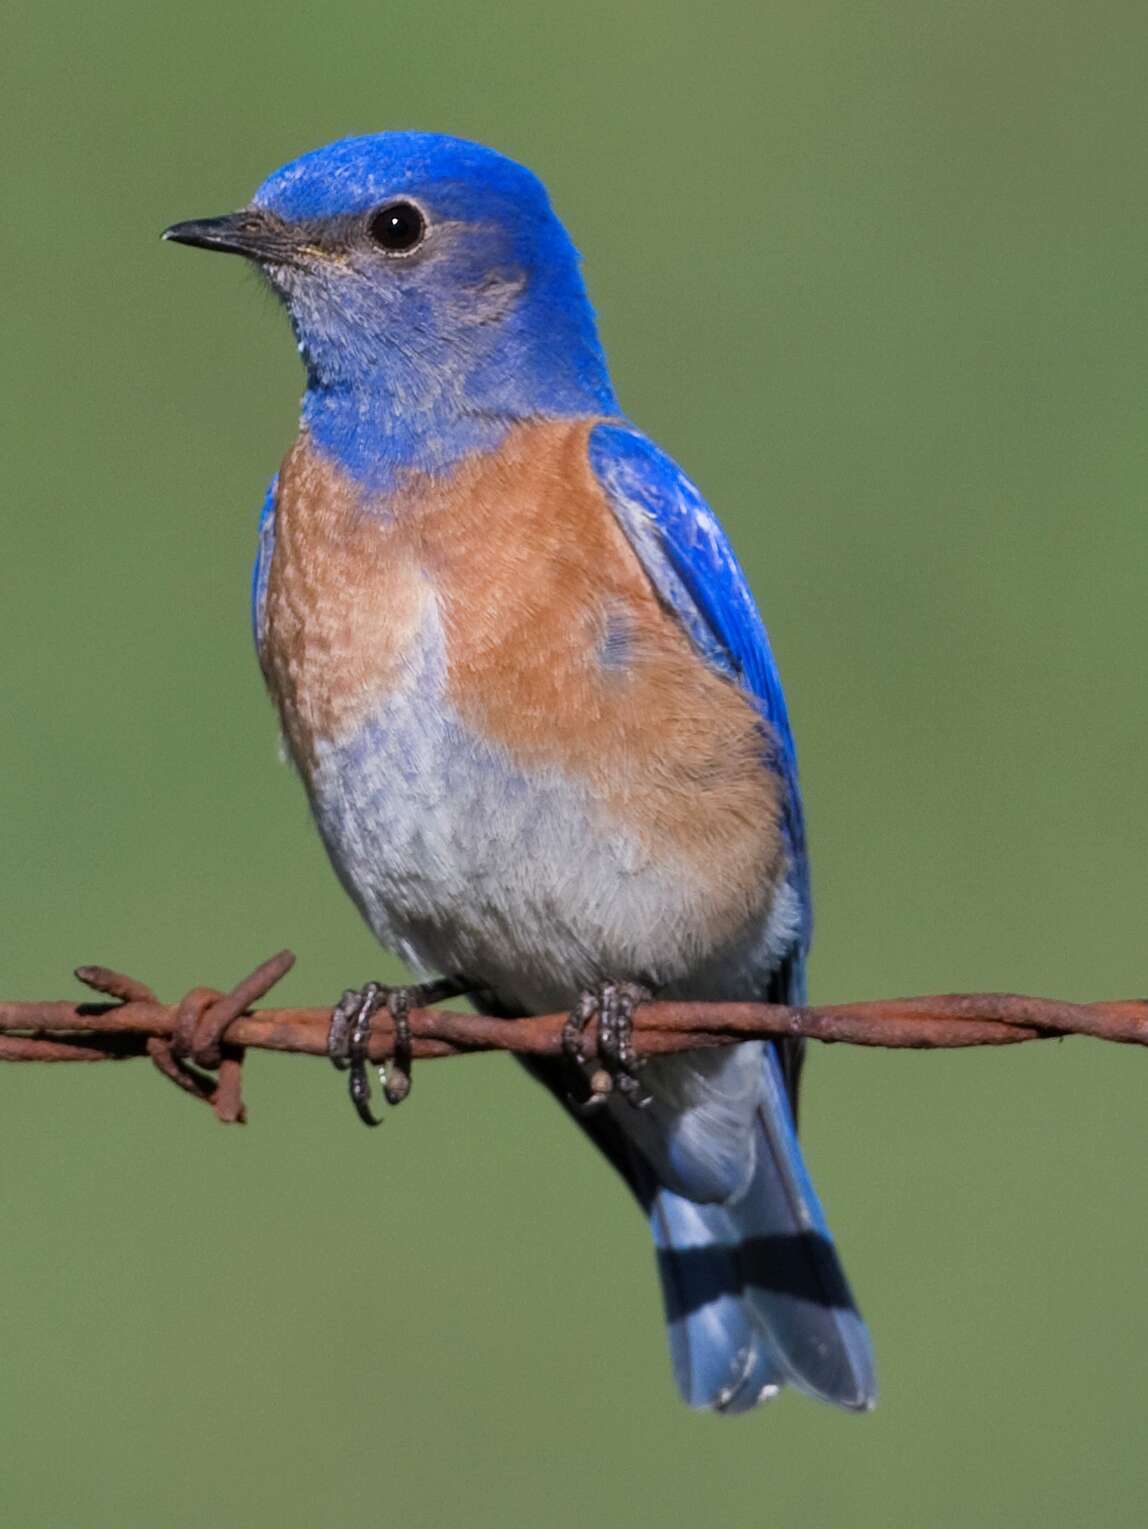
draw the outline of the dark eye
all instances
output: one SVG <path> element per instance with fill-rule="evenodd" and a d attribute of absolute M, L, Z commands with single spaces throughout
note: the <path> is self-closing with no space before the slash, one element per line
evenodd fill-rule
<path fill-rule="evenodd" d="M 411 203 L 401 201 L 386 205 L 372 215 L 368 228 L 371 238 L 382 248 L 390 253 L 407 253 L 416 247 L 423 239 L 426 229 L 426 221 L 420 210 Z"/>

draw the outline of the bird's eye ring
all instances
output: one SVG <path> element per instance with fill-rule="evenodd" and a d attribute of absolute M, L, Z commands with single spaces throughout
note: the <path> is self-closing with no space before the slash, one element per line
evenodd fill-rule
<path fill-rule="evenodd" d="M 408 254 L 422 242 L 426 232 L 426 220 L 420 209 L 410 202 L 397 201 L 388 204 L 372 213 L 368 225 L 368 232 L 372 240 L 388 254 Z"/>

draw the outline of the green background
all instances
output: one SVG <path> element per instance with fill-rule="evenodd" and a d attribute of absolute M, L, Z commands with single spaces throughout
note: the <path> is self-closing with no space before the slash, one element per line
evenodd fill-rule
<path fill-rule="evenodd" d="M 772 0 L 699 6 L 414 3 L 11 4 L 4 25 L 3 669 L 0 678 L 0 995 L 64 996 L 77 961 L 117 963 L 174 997 L 194 982 L 226 983 L 285 943 L 300 955 L 282 998 L 323 1003 L 349 983 L 392 973 L 333 880 L 286 767 L 249 646 L 248 569 L 262 488 L 292 436 L 300 375 L 285 321 L 241 266 L 159 244 L 168 221 L 232 209 L 284 159 L 346 132 L 419 126 L 488 140 L 541 172 L 582 249 L 624 405 L 701 482 L 743 555 L 782 659 L 803 758 L 819 917 L 812 990 L 822 1000 L 968 988 L 1124 997 L 1146 990 L 1145 378 L 1148 373 L 1148 15 L 1141 1 Z M 577 1525 L 1140 1526 L 1148 1493 L 1148 1058 L 1074 1041 L 994 1053 L 905 1055 L 836 1048 L 811 1057 L 804 1128 L 810 1159 L 876 1340 L 883 1400 L 872 1417 L 843 1416 L 792 1395 L 745 1419 L 690 1415 L 672 1394 L 649 1238 L 617 1184 L 548 1102 L 500 1057 L 422 1068 L 411 1104 L 373 1136 L 356 1125 L 335 1077 L 316 1061 L 252 1058 L 247 1130 L 223 1130 L 142 1067 L 0 1071 L 0 1518 L 16 1527 Z"/>

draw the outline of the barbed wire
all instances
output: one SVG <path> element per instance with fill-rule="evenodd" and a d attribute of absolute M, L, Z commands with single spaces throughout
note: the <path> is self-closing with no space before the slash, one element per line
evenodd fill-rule
<path fill-rule="evenodd" d="M 263 963 L 227 992 L 196 986 L 176 1004 L 163 1004 L 147 984 L 101 965 L 76 968 L 78 980 L 113 1002 L 0 1002 L 0 1061 L 44 1063 L 114 1061 L 146 1056 L 178 1087 L 210 1104 L 219 1119 L 232 1124 L 246 1118 L 241 1088 L 244 1053 L 252 1049 L 327 1057 L 331 1008 L 252 1008 L 294 965 L 293 953 L 284 950 Z M 641 1004 L 633 1014 L 633 1045 L 641 1057 L 727 1045 L 754 1038 L 802 1037 L 823 1042 L 893 1048 L 938 1049 L 1011 1044 L 1072 1035 L 1148 1046 L 1148 999 L 1076 1003 L 1017 994 L 982 993 L 941 995 L 818 1006 L 656 1000 Z M 568 1015 L 562 1012 L 515 1020 L 430 1007 L 409 1010 L 410 1057 L 425 1060 L 493 1050 L 538 1057 L 564 1055 Z M 383 1007 L 372 1025 L 365 1056 L 379 1066 L 393 1059 L 395 1023 Z M 588 1054 L 598 1045 L 597 1021 L 590 1020 L 582 1040 Z"/>

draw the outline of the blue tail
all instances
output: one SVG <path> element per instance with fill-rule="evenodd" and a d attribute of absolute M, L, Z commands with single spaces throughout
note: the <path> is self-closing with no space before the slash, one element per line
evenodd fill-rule
<path fill-rule="evenodd" d="M 855 1410 L 871 1408 L 877 1395 L 869 1337 L 848 1288 L 818 1200 L 802 1160 L 789 1097 L 775 1046 L 763 1047 L 763 1086 L 755 1133 L 755 1171 L 746 1191 L 734 1202 L 700 1205 L 650 1184 L 649 1208 L 661 1275 L 675 1379 L 685 1400 L 691 1405 L 736 1413 L 767 1399 L 786 1382 L 815 1397 Z"/>
<path fill-rule="evenodd" d="M 745 1304 L 739 1264 L 737 1234 L 731 1214 L 722 1206 L 695 1204 L 665 1189 L 655 1191 L 650 1210 L 665 1306 L 673 1372 L 681 1395 L 689 1406 L 731 1413 L 744 1411 L 776 1395 L 787 1376 L 778 1358 Z"/>
<path fill-rule="evenodd" d="M 877 1398 L 869 1334 L 854 1304 L 798 1144 L 793 1108 L 802 1052 L 788 1041 L 782 1045 L 750 1043 L 761 1055 L 760 1089 L 753 1126 L 754 1169 L 747 1186 L 733 1200 L 700 1202 L 677 1193 L 664 1185 L 666 1162 L 657 1167 L 632 1137 L 636 1117 L 627 1109 L 577 1116 L 578 1123 L 622 1175 L 650 1220 L 657 1251 L 674 1377 L 688 1405 L 731 1413 L 747 1411 L 788 1384 L 813 1396 L 853 1410 L 869 1409 Z M 565 1069 L 548 1058 L 520 1057 L 519 1062 L 569 1108 Z M 801 1001 L 799 970 L 773 992 Z M 500 1013 L 490 995 L 483 995 L 483 1007 Z"/>

